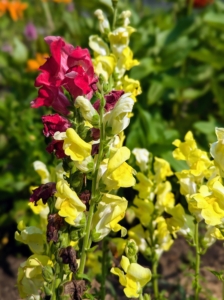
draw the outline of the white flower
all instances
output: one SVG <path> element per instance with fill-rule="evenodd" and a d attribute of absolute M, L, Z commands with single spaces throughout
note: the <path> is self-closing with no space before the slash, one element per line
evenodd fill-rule
<path fill-rule="evenodd" d="M 145 172 L 148 168 L 149 156 L 150 154 L 148 150 L 143 148 L 142 149 L 140 148 L 134 148 L 132 152 L 133 153 L 135 157 L 137 162 L 136 163 L 140 168 L 141 172 Z"/>
<path fill-rule="evenodd" d="M 49 170 L 48 172 L 46 165 L 42 162 L 40 161 L 36 161 L 33 163 L 34 169 L 37 172 L 41 178 L 41 183 L 44 184 L 45 184 L 51 181 L 50 176 Z"/>
<path fill-rule="evenodd" d="M 78 96 L 75 101 L 75 107 L 80 108 L 81 113 L 85 120 L 89 122 L 95 127 L 97 127 L 99 124 L 99 115 L 98 113 L 92 105 L 90 101 L 84 97 L 82 96 Z"/>
<path fill-rule="evenodd" d="M 83 161 L 79 162 L 74 162 L 75 166 L 81 171 L 84 173 L 88 173 L 92 171 L 94 166 L 94 161 L 92 156 L 90 156 L 86 157 Z"/>
<path fill-rule="evenodd" d="M 131 93 L 125 93 L 125 94 L 121 96 L 112 110 L 104 115 L 104 121 L 108 135 L 114 135 L 118 134 L 125 129 L 129 125 L 130 121 L 129 113 L 133 110 L 134 100 L 130 97 Z"/>
<path fill-rule="evenodd" d="M 99 22 L 99 29 L 101 33 L 107 33 L 105 32 L 110 30 L 110 28 L 109 21 L 106 19 L 101 9 L 97 9 L 94 13 L 94 15 L 98 18 Z"/>

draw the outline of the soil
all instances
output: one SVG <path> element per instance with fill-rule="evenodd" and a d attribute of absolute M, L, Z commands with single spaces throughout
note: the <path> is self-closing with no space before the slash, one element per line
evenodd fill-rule
<path fill-rule="evenodd" d="M 171 249 L 163 254 L 160 261 L 159 270 L 161 277 L 159 281 L 160 289 L 165 290 L 165 298 L 171 300 L 183 300 L 188 299 L 192 294 L 192 281 L 193 283 L 192 271 L 189 266 L 193 264 L 193 252 L 183 238 L 179 237 L 174 243 Z M 224 267 L 224 248 L 222 242 L 217 242 L 210 247 L 206 254 L 202 257 L 201 272 L 201 281 L 202 287 L 201 300 L 222 300 L 222 282 L 217 279 L 209 270 L 221 271 Z M 0 269 L 0 300 L 18 300 L 19 297 L 16 286 L 16 279 L 18 267 L 26 258 L 17 258 L 11 255 L 1 262 Z M 122 292 L 118 286 L 114 286 L 116 291 L 121 291 L 121 296 L 118 296 L 118 300 L 128 299 L 122 294 Z M 114 299 L 108 295 L 105 299 L 109 300 Z"/>

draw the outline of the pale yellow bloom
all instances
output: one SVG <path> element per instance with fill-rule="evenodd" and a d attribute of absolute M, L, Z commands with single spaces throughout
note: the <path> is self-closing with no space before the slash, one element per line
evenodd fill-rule
<path fill-rule="evenodd" d="M 190 227 L 189 229 L 187 225 L 186 215 L 184 210 L 181 204 L 177 204 L 175 207 L 167 209 L 167 213 L 171 215 L 172 216 L 171 218 L 167 218 L 166 221 L 168 228 L 169 232 L 175 235 L 176 232 L 179 232 L 183 234 L 183 235 L 187 235 L 190 231 Z"/>
<path fill-rule="evenodd" d="M 38 174 L 41 178 L 41 183 L 43 184 L 47 183 L 51 181 L 50 174 L 46 166 L 43 162 L 39 161 L 36 161 L 33 163 L 34 169 Z"/>
<path fill-rule="evenodd" d="M 82 161 L 87 157 L 91 155 L 91 151 L 92 147 L 89 143 L 87 143 L 83 140 L 80 137 L 73 128 L 68 128 L 66 131 L 66 136 L 64 140 L 63 147 L 65 154 L 71 157 L 72 160 L 77 161 Z"/>
<path fill-rule="evenodd" d="M 122 147 L 113 152 L 111 150 L 110 158 L 106 160 L 104 160 L 104 167 L 105 171 L 101 179 L 102 181 L 106 186 L 108 190 L 117 189 L 120 187 L 129 187 L 134 185 L 135 184 L 135 180 L 133 176 L 134 172 L 134 169 L 125 162 L 130 156 L 130 150 L 126 147 Z"/>
<path fill-rule="evenodd" d="M 132 152 L 134 154 L 136 161 L 136 163 L 139 167 L 141 171 L 141 172 L 145 172 L 149 167 L 148 165 L 149 161 L 150 153 L 147 149 L 141 148 L 134 148 Z"/>
<path fill-rule="evenodd" d="M 134 206 L 132 206 L 133 211 L 134 211 L 136 216 L 140 221 L 143 226 L 148 227 L 148 226 L 151 221 L 151 217 L 153 213 L 154 209 L 154 205 L 152 201 L 147 199 L 145 199 L 143 200 L 137 197 L 136 196 L 133 202 Z"/>
<path fill-rule="evenodd" d="M 215 181 L 210 191 L 207 186 L 203 185 L 200 188 L 199 193 L 194 194 L 187 198 L 190 212 L 199 220 L 204 219 L 206 224 L 213 226 L 219 225 L 223 223 L 224 217 L 224 186 L 219 181 Z"/>
<path fill-rule="evenodd" d="M 157 185 L 156 190 L 157 199 L 156 204 L 156 208 L 160 210 L 161 214 L 166 208 L 170 208 L 174 207 L 175 202 L 175 198 L 173 193 L 171 192 L 172 188 L 172 187 L 169 181 L 165 181 L 167 182 L 162 182 Z"/>
<path fill-rule="evenodd" d="M 55 208 L 59 210 L 58 214 L 63 217 L 64 217 L 66 222 L 73 226 L 78 225 L 83 216 L 83 213 L 86 209 L 86 207 L 81 200 L 80 200 L 75 191 L 71 190 L 71 189 L 68 184 L 65 180 L 61 180 L 57 182 L 56 189 L 57 191 L 55 195 L 57 198 L 57 200 L 55 204 Z"/>
<path fill-rule="evenodd" d="M 101 38 L 97 35 L 93 35 L 89 37 L 89 44 L 90 48 L 94 51 L 95 56 L 99 55 L 102 56 L 108 56 L 110 55 L 110 51 L 108 46 L 107 43 L 104 42 L 102 38 Z"/>
<path fill-rule="evenodd" d="M 154 166 L 155 176 L 155 181 L 158 183 L 162 181 L 166 180 L 166 177 L 174 175 L 173 174 L 173 172 L 171 170 L 170 165 L 166 160 L 156 157 L 155 158 Z"/>
<path fill-rule="evenodd" d="M 134 239 L 140 251 L 144 253 L 147 247 L 146 236 L 145 232 L 141 224 L 139 224 L 131 228 L 128 232 L 128 236 L 133 239 Z"/>
<path fill-rule="evenodd" d="M 217 126 L 215 130 L 218 141 L 214 143 L 211 144 L 210 151 L 212 157 L 213 157 L 216 164 L 220 169 L 222 173 L 223 176 L 224 172 L 224 135 L 224 128 L 217 128 Z"/>
<path fill-rule="evenodd" d="M 150 198 L 152 197 L 150 196 L 154 196 L 153 191 L 153 184 L 152 180 L 151 180 L 143 174 L 141 173 L 137 173 L 136 176 L 139 182 L 133 187 L 133 188 L 139 192 L 139 197 L 143 199 Z"/>
<path fill-rule="evenodd" d="M 135 79 L 130 78 L 126 75 L 117 83 L 116 88 L 116 89 L 120 89 L 125 91 L 127 93 L 131 93 L 131 96 L 135 103 L 137 101 L 136 98 L 138 95 L 142 93 L 141 87 L 140 84 L 141 83 L 137 80 L 133 80 Z"/>
<path fill-rule="evenodd" d="M 29 226 L 31 227 L 26 227 L 19 233 L 17 230 L 15 233 L 15 239 L 20 242 L 28 245 L 31 251 L 36 254 L 41 254 L 44 250 L 44 245 L 45 241 L 44 238 L 44 234 L 42 230 L 41 229 L 34 226 Z"/>
<path fill-rule="evenodd" d="M 109 33 L 109 35 L 108 35 L 111 46 L 112 49 L 115 54 L 121 54 L 124 48 L 125 48 L 128 46 L 130 38 L 130 36 L 135 30 L 135 29 L 129 26 L 125 26 L 127 27 L 120 27 Z"/>
<path fill-rule="evenodd" d="M 122 268 L 124 272 L 118 268 L 113 268 L 111 269 L 111 273 L 116 275 L 119 276 L 119 281 L 121 285 L 125 287 L 124 290 L 125 295 L 129 298 L 139 298 L 139 297 L 142 292 L 142 288 L 151 280 L 151 271 L 147 268 L 145 268 L 140 265 L 136 263 L 130 263 L 129 259 L 127 257 L 123 256 L 122 255 L 121 263 L 120 263 Z M 126 274 L 123 273 L 125 272 Z"/>
<path fill-rule="evenodd" d="M 93 218 L 92 229 L 93 227 L 93 240 L 96 241 L 102 240 L 106 235 L 108 235 L 111 230 L 115 232 L 122 230 L 121 231 L 121 236 L 125 236 L 127 232 L 126 228 L 122 227 L 118 222 L 124 218 L 126 209 L 127 209 L 127 201 L 123 196 L 122 198 L 115 195 L 108 194 L 104 194 L 102 198 L 102 199 L 98 205 L 97 210 L 94 215 Z"/>
<path fill-rule="evenodd" d="M 42 275 L 42 271 L 45 266 L 51 267 L 54 265 L 53 264 L 49 257 L 44 255 L 40 255 L 34 254 L 29 257 L 25 262 L 21 264 L 18 270 L 17 286 L 18 286 L 19 293 L 21 298 L 32 299 L 38 300 L 41 299 L 40 296 L 40 288 L 43 287 L 44 283 L 44 279 Z"/>

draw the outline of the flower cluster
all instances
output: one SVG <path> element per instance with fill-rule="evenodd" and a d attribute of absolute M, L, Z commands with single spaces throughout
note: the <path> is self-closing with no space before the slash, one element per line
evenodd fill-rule
<path fill-rule="evenodd" d="M 134 206 L 131 207 L 129 213 L 132 213 L 132 218 L 135 217 L 139 219 L 140 223 L 133 227 L 128 231 L 128 235 L 135 240 L 141 252 L 151 261 L 156 258 L 158 260 L 163 251 L 168 251 L 173 242 L 165 218 L 163 217 L 163 213 L 172 210 L 175 202 L 173 193 L 171 191 L 172 188 L 170 182 L 166 180 L 167 177 L 173 175 L 168 162 L 163 159 L 156 157 L 154 158 L 153 169 L 151 169 L 152 160 L 153 158 L 151 153 L 150 153 L 145 149 L 134 148 L 133 153 L 136 159 L 136 163 L 139 167 L 140 171 L 136 175 L 138 182 L 133 188 L 138 191 L 138 193 L 133 202 Z"/>
<path fill-rule="evenodd" d="M 60 161 L 56 167 L 49 172 L 47 167 L 40 161 L 34 162 L 34 167 L 41 177 L 41 185 L 32 189 L 30 200 L 30 205 L 34 213 L 39 213 L 43 220 L 38 227 L 27 227 L 23 224 L 19 224 L 15 239 L 28 245 L 34 255 L 27 260 L 38 270 L 33 272 L 33 277 L 28 277 L 27 270 L 28 263 L 21 265 L 18 282 L 21 297 L 31 297 L 41 291 L 48 296 L 53 295 L 61 299 L 66 293 L 65 281 L 77 286 L 81 283 L 76 280 L 72 283 L 72 275 L 82 280 L 88 252 L 92 242 L 99 242 L 112 232 L 120 232 L 121 238 L 127 234 L 127 230 L 118 223 L 124 218 L 128 203 L 126 199 L 117 195 L 115 191 L 122 187 L 130 187 L 135 184 L 134 169 L 126 162 L 131 154 L 129 149 L 123 145 L 124 136 L 123 132 L 129 124 L 136 94 L 136 87 L 130 85 L 130 80 L 126 78 L 129 88 L 125 88 L 122 82 L 125 77 L 125 71 L 136 65 L 138 61 L 132 59 L 133 54 L 128 46 L 129 36 L 133 29 L 127 26 L 127 20 L 123 27 L 117 31 L 107 32 L 110 44 L 106 46 L 108 51 L 106 57 L 111 55 L 114 59 L 112 71 L 108 73 L 100 72 L 96 61 L 100 62 L 101 58 L 97 56 L 92 60 L 88 49 L 74 46 L 65 42 L 61 37 L 49 36 L 44 39 L 49 46 L 51 54 L 39 69 L 41 73 L 36 77 L 35 86 L 39 89 L 37 98 L 31 102 L 31 107 L 36 108 L 43 106 L 51 107 L 55 110 L 54 114 L 42 116 L 43 127 L 43 133 L 48 141 L 46 150 L 53 155 Z M 150 279 L 150 271 L 146 268 L 146 275 L 134 277 L 136 281 L 136 286 L 132 288 L 132 296 L 139 294 L 141 289 Z M 49 274 L 53 274 L 57 284 L 52 284 L 52 275 L 48 279 L 44 270 L 47 268 Z M 135 264 L 130 264 L 126 272 L 131 274 L 136 268 Z M 27 284 L 36 286 L 33 293 L 23 285 Z M 84 294 L 86 289 L 84 284 L 80 298 Z M 98 43 L 103 43 L 98 37 Z M 126 61 L 129 56 L 129 62 Z"/>
<path fill-rule="evenodd" d="M 216 239 L 223 239 L 221 232 L 220 232 L 224 218 L 224 207 L 223 203 L 224 187 L 222 183 L 223 170 L 223 166 L 222 162 L 223 158 L 222 150 L 223 136 L 223 128 L 216 128 L 217 139 L 219 140 L 211 145 L 211 154 L 215 160 L 211 160 L 206 152 L 199 149 L 191 132 L 186 134 L 184 143 L 177 139 L 173 144 L 177 147 L 174 151 L 173 155 L 175 159 L 187 161 L 188 169 L 175 173 L 180 183 L 180 193 L 185 196 L 188 203 L 188 208 L 196 223 L 204 221 L 207 226 L 207 231 L 205 235 L 204 248 L 208 247 Z M 170 224 L 176 231 L 175 226 L 172 222 L 176 223 L 171 217 Z"/>

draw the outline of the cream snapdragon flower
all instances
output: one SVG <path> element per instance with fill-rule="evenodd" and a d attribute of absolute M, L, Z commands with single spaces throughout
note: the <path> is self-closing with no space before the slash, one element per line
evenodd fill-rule
<path fill-rule="evenodd" d="M 121 285 L 125 287 L 124 290 L 125 295 L 129 298 L 139 298 L 142 292 L 142 288 L 151 280 L 151 271 L 147 268 L 142 267 L 142 266 L 137 263 L 130 263 L 129 259 L 127 257 L 123 256 L 122 257 L 120 265 L 124 271 L 124 272 L 118 268 L 113 268 L 111 269 L 111 273 L 116 275 L 119 276 L 119 281 Z"/>

